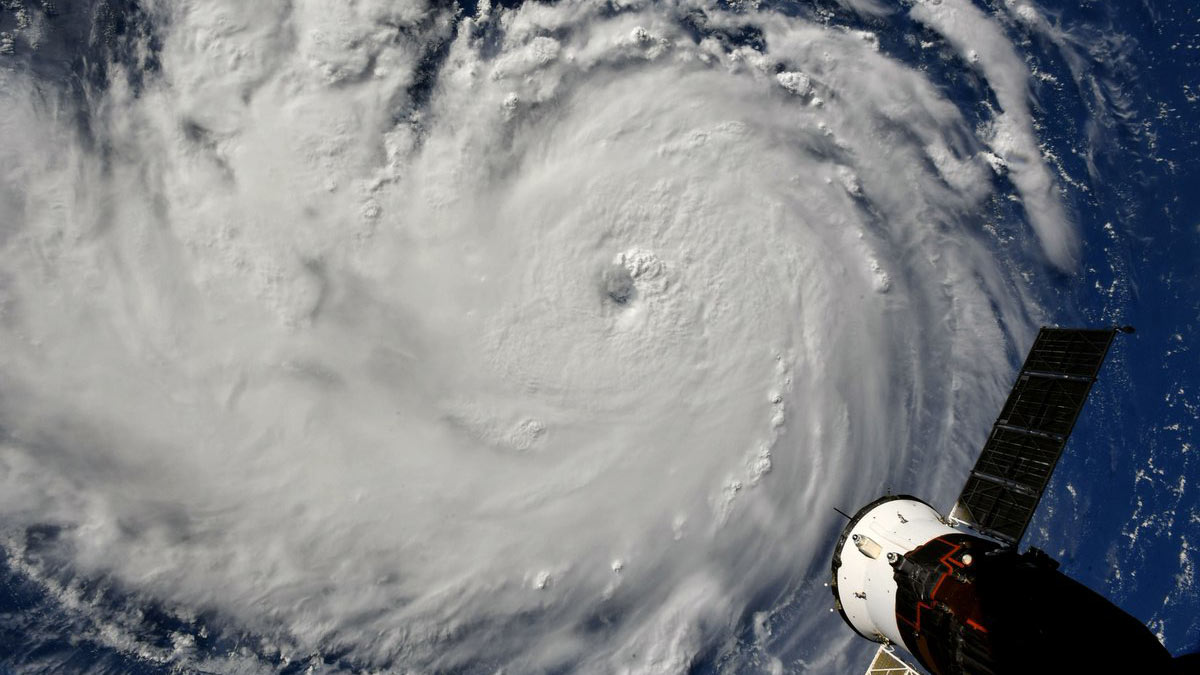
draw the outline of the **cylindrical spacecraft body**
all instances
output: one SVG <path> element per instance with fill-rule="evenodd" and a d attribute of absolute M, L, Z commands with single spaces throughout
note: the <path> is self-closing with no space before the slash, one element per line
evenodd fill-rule
<path fill-rule="evenodd" d="M 1175 672 L 1170 654 L 1145 625 L 1104 598 L 1058 571 L 1058 563 L 1036 548 L 1023 552 L 965 529 L 952 528 L 932 507 L 917 498 L 903 495 L 883 497 L 859 510 L 848 522 L 834 551 L 831 583 L 837 609 L 853 629 L 868 639 L 902 646 L 934 675 L 1072 672 L 1080 661 L 1080 646 L 1100 644 L 1120 647 L 1105 654 L 1104 672 Z"/>
<path fill-rule="evenodd" d="M 903 495 L 882 497 L 860 509 L 843 530 L 834 553 L 832 583 L 837 608 L 848 624 L 862 636 L 874 641 L 905 645 L 896 615 L 896 584 L 893 563 L 897 558 L 939 537 L 959 533 L 944 522 L 940 515 L 928 504 L 914 497 Z"/>

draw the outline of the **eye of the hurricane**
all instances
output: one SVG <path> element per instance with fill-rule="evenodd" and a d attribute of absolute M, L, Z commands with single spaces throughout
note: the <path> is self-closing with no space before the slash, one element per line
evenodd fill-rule
<path fill-rule="evenodd" d="M 666 264 L 652 252 L 639 248 L 632 248 L 615 256 L 611 263 L 601 272 L 601 284 L 602 292 L 609 302 L 619 307 L 634 305 L 641 298 L 648 298 L 665 292 L 671 287 Z"/>
<path fill-rule="evenodd" d="M 610 302 L 620 306 L 627 305 L 637 297 L 637 290 L 632 276 L 629 270 L 623 266 L 614 265 L 605 269 L 601 275 L 601 289 L 604 296 Z"/>
<path fill-rule="evenodd" d="M 774 639 L 747 622 L 777 615 L 789 646 L 816 644 L 838 619 L 818 616 L 829 513 L 900 475 L 924 495 L 942 486 L 941 469 L 963 444 L 951 434 L 990 405 L 1009 364 L 1004 349 L 1039 311 L 1028 281 L 1045 259 L 1069 260 L 1071 238 L 1041 157 L 1027 105 L 1028 74 L 995 22 L 966 0 L 902 3 L 904 10 L 865 19 L 850 10 L 782 13 L 754 3 L 673 2 L 269 3 L 203 0 L 147 11 L 103 86 L 43 80 L 42 71 L 90 59 L 53 20 L 33 17 L 46 54 L 0 64 L 0 397 L 0 557 L 54 595 L 105 648 L 186 670 L 267 671 L 286 669 L 447 672 L 686 672 L 727 645 Z M 24 535 L 52 525 L 56 536 L 31 548 Z M 954 51 L 960 42 L 995 57 L 974 62 Z M 918 30 L 928 61 L 906 63 Z M 155 65 L 138 78 L 121 76 L 141 60 Z M 94 12 L 63 12 L 56 21 L 82 21 Z M 887 41 L 864 29 L 899 32 Z"/>

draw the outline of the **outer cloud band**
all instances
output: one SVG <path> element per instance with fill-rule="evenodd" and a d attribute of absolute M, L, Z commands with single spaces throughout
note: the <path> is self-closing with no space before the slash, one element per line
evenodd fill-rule
<path fill-rule="evenodd" d="M 442 12 L 363 3 L 350 10 L 298 3 L 290 13 L 241 3 L 150 7 L 160 69 L 136 83 L 117 66 L 87 101 L 88 135 L 52 113 L 77 101 L 22 70 L 6 74 L 4 198 L 18 216 L 3 234 L 0 500 L 9 551 L 26 572 L 108 627 L 95 638 L 166 662 L 213 663 L 183 630 L 171 648 L 144 644 L 139 620 L 71 590 L 96 577 L 183 615 L 202 611 L 217 631 L 259 635 L 258 647 L 231 658 L 252 669 L 325 651 L 364 666 L 680 671 L 740 622 L 752 599 L 786 588 L 792 603 L 824 603 L 808 585 L 824 572 L 831 506 L 858 503 L 895 482 L 946 497 L 966 458 L 954 428 L 984 428 L 1009 376 L 1005 345 L 1024 340 L 1037 306 L 1000 260 L 980 214 L 993 197 L 992 171 L 1008 171 L 1048 260 L 1070 266 L 1075 245 L 1032 135 L 1021 63 L 987 16 L 950 0 L 912 10 L 981 69 L 1003 108 L 983 138 L 923 74 L 879 52 L 874 36 L 766 12 L 733 15 L 685 4 L 608 10 L 584 2 L 481 11 L 456 25 Z M 794 639 L 825 635 L 828 616 L 798 618 Z M 50 541 L 31 547 L 26 529 L 47 522 L 61 528 Z M 910 469 L 947 454 L 958 459 L 927 475 Z M 759 35 L 740 47 L 730 34 Z"/>

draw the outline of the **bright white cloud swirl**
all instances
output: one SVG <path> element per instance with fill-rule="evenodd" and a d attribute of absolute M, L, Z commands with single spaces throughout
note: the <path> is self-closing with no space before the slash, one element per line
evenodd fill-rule
<path fill-rule="evenodd" d="M 563 3 L 480 9 L 472 19 L 408 3 L 251 2 L 153 2 L 146 11 L 155 39 L 133 43 L 132 57 L 157 66 L 137 79 L 115 64 L 84 102 L 19 67 L 1 73 L 4 225 L 0 240 L 0 517 L 13 563 L 106 627 L 91 637 L 166 663 L 254 671 L 334 653 L 342 667 L 488 672 L 679 672 L 737 632 L 764 596 L 803 610 L 765 653 L 824 653 L 810 667 L 837 671 L 839 642 L 802 650 L 804 640 L 835 634 L 823 582 L 836 506 L 851 508 L 894 485 L 947 499 L 1010 376 L 1009 352 L 1039 312 L 1021 276 L 998 254 L 995 170 L 1007 172 L 1049 263 L 1069 268 L 1076 247 L 1032 132 L 1023 65 L 990 17 L 961 0 L 915 4 L 911 17 L 943 35 L 994 90 L 1000 108 L 981 130 L 922 72 L 880 51 L 875 36 L 761 9 L 733 13 L 689 3 Z M 138 638 L 138 617 L 108 609 L 83 590 L 96 579 L 224 634 L 257 636 L 219 660 L 182 629 L 167 646 Z M 862 13 L 885 12 L 881 3 L 854 2 Z M 54 535 L 30 544 L 30 527 Z"/>

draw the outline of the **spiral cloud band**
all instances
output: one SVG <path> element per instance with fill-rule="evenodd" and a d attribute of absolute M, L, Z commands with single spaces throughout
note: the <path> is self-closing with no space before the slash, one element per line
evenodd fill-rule
<path fill-rule="evenodd" d="M 848 509 L 892 486 L 949 499 L 1010 378 L 1010 357 L 1040 314 L 1022 268 L 1072 265 L 1076 244 L 1034 134 L 1025 68 L 996 17 L 960 0 L 889 6 L 869 1 L 793 12 L 701 2 L 579 2 L 450 8 L 381 1 L 270 3 L 151 1 L 108 53 L 102 79 L 67 88 L 41 74 L 35 61 L 0 72 L 3 228 L 0 237 L 0 520 L 9 562 L 62 599 L 88 639 L 162 663 L 252 672 L 294 663 L 421 672 L 679 672 L 744 638 L 754 656 L 739 668 L 837 670 L 845 636 L 822 588 L 837 505 Z M 980 100 L 953 102 L 926 72 L 888 54 L 868 25 L 900 17 L 983 85 Z M 150 641 L 144 602 L 175 618 Z M 35 17 L 28 41 L 53 41 L 56 19 Z"/>

